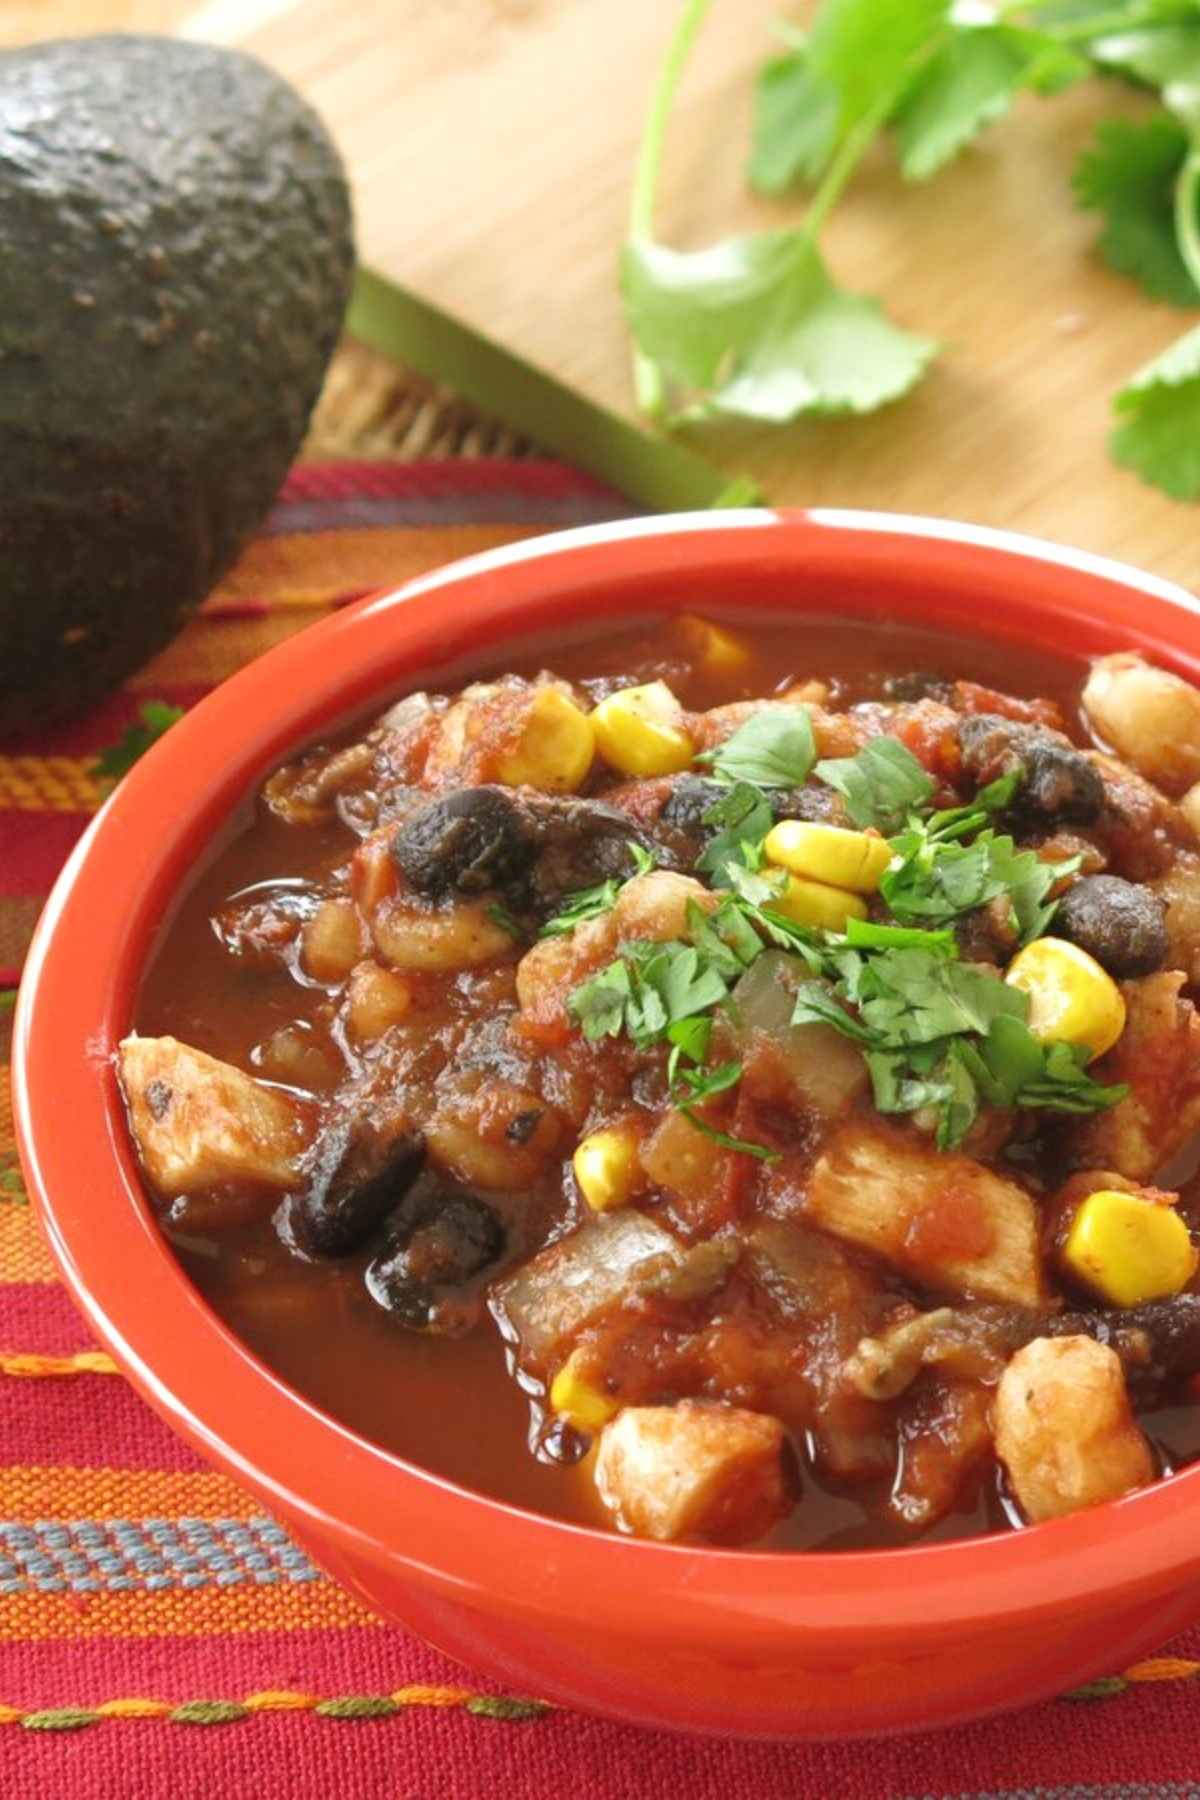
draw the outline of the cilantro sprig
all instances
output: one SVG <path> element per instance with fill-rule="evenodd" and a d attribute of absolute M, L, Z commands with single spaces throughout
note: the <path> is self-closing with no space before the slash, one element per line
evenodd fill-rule
<path fill-rule="evenodd" d="M 939 349 L 933 338 L 891 322 L 875 299 L 842 290 L 823 257 L 824 230 L 864 158 L 885 140 L 905 181 L 929 181 L 1002 116 L 1023 91 L 1050 97 L 1088 76 L 1118 74 L 1155 93 L 1161 105 L 1148 120 L 1103 122 L 1075 168 L 1078 203 L 1103 215 L 1099 251 L 1113 269 L 1136 280 L 1151 297 L 1183 308 L 1200 306 L 1200 0 L 998 0 L 993 4 L 954 4 L 952 0 L 818 0 L 806 32 L 784 26 L 785 48 L 766 63 L 757 81 L 750 185 L 775 197 L 804 184 L 812 193 L 796 227 L 733 237 L 686 252 L 656 241 L 655 197 L 672 97 L 711 0 L 685 0 L 652 101 L 637 166 L 620 282 L 635 347 L 635 382 L 640 408 L 670 424 L 730 416 L 781 424 L 806 415 L 865 413 L 901 398 L 921 379 Z M 1200 337 L 1193 331 L 1126 383 L 1114 399 L 1113 458 L 1178 499 L 1200 499 Z"/>
<path fill-rule="evenodd" d="M 184 716 L 184 708 L 159 700 L 147 700 L 138 707 L 138 722 L 130 724 L 120 740 L 101 751 L 92 767 L 92 773 L 102 785 L 113 787 L 171 726 Z"/>

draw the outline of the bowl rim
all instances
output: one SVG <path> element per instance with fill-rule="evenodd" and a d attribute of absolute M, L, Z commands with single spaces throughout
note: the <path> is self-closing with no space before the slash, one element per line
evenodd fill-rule
<path fill-rule="evenodd" d="M 1011 532 L 879 512 L 745 510 L 641 518 L 557 533 L 468 557 L 357 603 L 289 638 L 214 689 L 125 777 L 76 846 L 45 907 L 28 956 L 13 1029 L 14 1112 L 25 1175 L 56 1261 L 83 1315 L 145 1398 L 184 1437 L 336 1557 L 404 1567 L 424 1583 L 509 1614 L 563 1613 L 582 1590 L 595 1628 L 720 1632 L 729 1643 L 809 1630 L 826 1639 L 891 1641 L 1101 1603 L 1200 1574 L 1200 1464 L 1115 1503 L 1030 1529 L 938 1544 L 859 1552 L 745 1552 L 646 1542 L 548 1518 L 462 1488 L 372 1444 L 309 1403 L 237 1339 L 199 1295 L 154 1224 L 141 1189 L 112 1068 L 112 1052 L 129 1019 L 138 977 L 195 846 L 210 845 L 263 774 L 297 745 L 398 683 L 379 673 L 379 644 L 397 626 L 387 657 L 399 670 L 467 654 L 483 625 L 495 627 L 489 646 L 549 622 L 565 602 L 609 589 L 768 569 L 783 579 L 856 577 L 930 593 L 921 616 L 961 619 L 968 589 L 998 605 L 1009 582 L 1023 574 L 1037 592 L 1014 594 L 1012 618 L 975 635 L 1027 637 L 1072 621 L 1081 640 L 1148 648 L 1200 676 L 1200 605 L 1184 589 L 1112 560 Z M 467 604 L 448 616 L 448 589 Z"/>

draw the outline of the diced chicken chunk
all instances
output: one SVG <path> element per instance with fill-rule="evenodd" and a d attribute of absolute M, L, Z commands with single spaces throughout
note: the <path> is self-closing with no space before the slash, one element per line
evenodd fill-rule
<path fill-rule="evenodd" d="M 1024 1514 L 1035 1523 L 1118 1497 L 1153 1480 L 1156 1471 L 1149 1447 L 1134 1419 L 1119 1358 L 1114 1351 L 1085 1336 L 1036 1339 L 1011 1358 L 997 1390 L 993 1417 L 996 1448 Z"/>
<path fill-rule="evenodd" d="M 624 1209 L 598 1216 L 573 1233 L 547 1247 L 492 1290 L 492 1308 L 518 1343 L 522 1361 L 537 1373 L 546 1373 L 562 1359 L 571 1339 L 610 1306 L 634 1294 L 638 1272 L 652 1266 L 658 1271 L 682 1259 L 683 1249 L 669 1233 L 636 1211 Z"/>
<path fill-rule="evenodd" d="M 779 1420 L 736 1408 L 684 1401 L 674 1406 L 628 1408 L 604 1428 L 597 1457 L 596 1480 L 601 1497 L 624 1529 L 640 1536 L 669 1541 L 699 1538 L 722 1544 L 742 1544 L 761 1537 L 789 1511 L 792 1503 L 784 1464 L 785 1435 Z"/>
<path fill-rule="evenodd" d="M 131 1036 L 119 1046 L 119 1073 L 144 1171 L 158 1193 L 165 1199 L 196 1193 L 221 1183 L 243 1182 L 283 1191 L 295 1184 L 308 1133 L 302 1108 L 287 1094 L 264 1086 L 240 1070 L 170 1037 L 150 1038 Z"/>
<path fill-rule="evenodd" d="M 1145 1183 L 1184 1145 L 1200 1125 L 1200 1018 L 1191 1002 L 1180 996 L 1186 977 L 1175 970 L 1120 984 L 1126 1007 L 1126 1026 L 1116 1045 L 1089 1070 L 1099 1083 L 1128 1083 L 1129 1094 L 1110 1109 L 1084 1118 L 1070 1128 L 1069 1139 L 1072 1161 L 1085 1166 L 1115 1170 L 1132 1182 Z"/>
<path fill-rule="evenodd" d="M 813 1169 L 805 1204 L 806 1217 L 823 1229 L 880 1256 L 922 1286 L 949 1294 L 1037 1305 L 1042 1296 L 1037 1214 L 1026 1191 L 964 1155 L 936 1151 L 887 1126 L 854 1120 L 834 1133 Z"/>

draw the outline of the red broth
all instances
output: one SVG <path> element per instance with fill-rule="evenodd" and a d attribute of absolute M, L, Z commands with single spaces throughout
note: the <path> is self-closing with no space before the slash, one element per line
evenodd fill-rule
<path fill-rule="evenodd" d="M 525 1508 L 590 1525 L 609 1525 L 585 1462 L 556 1461 L 546 1451 L 537 1394 L 525 1394 L 508 1369 L 504 1343 L 489 1316 L 464 1338 L 434 1337 L 406 1330 L 370 1299 L 361 1282 L 366 1254 L 325 1261 L 302 1261 L 283 1246 L 268 1216 L 211 1231 L 200 1214 L 165 1228 L 191 1278 L 230 1327 L 294 1387 L 360 1434 L 438 1475 Z M 830 617 L 751 623 L 741 614 L 731 625 L 752 647 L 751 659 L 731 675 L 697 673 L 675 628 L 651 620 L 613 631 L 600 640 L 526 640 L 469 672 L 470 678 L 550 669 L 599 697 L 614 688 L 663 676 L 690 711 L 779 691 L 811 677 L 830 681 L 838 704 L 880 697 L 886 677 L 919 671 L 977 682 L 1012 694 L 1055 699 L 1082 742 L 1077 703 L 1082 666 L 1067 658 L 1030 662 L 1018 649 L 896 626 L 883 629 Z M 331 1030 L 328 994 L 280 963 L 233 960 L 213 929 L 213 917 L 232 896 L 261 883 L 317 875 L 351 854 L 358 839 L 338 821 L 298 831 L 260 807 L 195 878 L 146 974 L 136 1011 L 136 1030 L 145 1035 L 169 1034 L 242 1068 L 254 1068 L 261 1045 L 282 1028 L 293 1026 L 333 1062 L 340 1056 Z M 899 1528 L 880 1516 L 881 1489 L 832 1483 L 804 1466 L 801 1502 L 760 1547 L 796 1549 L 875 1546 L 907 1541 Z M 925 1541 L 971 1535 L 1012 1521 L 991 1463 L 986 1475 L 968 1483 L 957 1507 L 927 1533 Z M 1145 1421 L 1168 1467 L 1200 1453 L 1200 1408 L 1171 1407 Z M 568 1214 L 557 1178 L 533 1196 L 533 1247 L 561 1232 Z M 464 679 L 457 669 L 424 685 L 454 690 Z M 399 696 L 384 694 L 379 710 Z"/>

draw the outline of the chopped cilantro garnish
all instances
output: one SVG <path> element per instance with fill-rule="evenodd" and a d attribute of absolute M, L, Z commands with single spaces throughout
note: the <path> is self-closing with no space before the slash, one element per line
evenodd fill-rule
<path fill-rule="evenodd" d="M 910 934 L 950 940 L 933 949 L 879 946 L 879 954 L 833 954 L 828 972 L 835 980 L 803 982 L 797 989 L 792 1024 L 823 1022 L 863 1047 L 879 1111 L 889 1113 L 937 1112 L 937 1145 L 946 1150 L 962 1142 L 984 1100 L 996 1106 L 1040 1108 L 1079 1113 L 1102 1110 L 1122 1099 L 1127 1088 L 1097 1084 L 1086 1072 L 1087 1051 L 1063 1044 L 1042 1045 L 1027 1028 L 1028 997 L 989 970 L 960 962 L 950 933 Z"/>
<path fill-rule="evenodd" d="M 709 759 L 729 790 L 704 816 L 723 829 L 697 863 L 724 891 L 714 910 L 689 902 L 684 940 L 621 943 L 618 958 L 570 994 L 566 1005 L 589 1041 L 626 1036 L 639 1050 L 668 1046 L 667 1077 L 673 1101 L 700 1131 L 729 1148 L 769 1159 L 778 1153 L 722 1134 L 695 1109 L 737 1085 L 743 1072 L 737 1061 L 707 1068 L 716 1011 L 730 1006 L 738 981 L 769 945 L 788 952 L 802 976 L 794 990 L 792 1025 L 824 1023 L 855 1043 L 863 1052 L 880 1112 L 933 1114 L 938 1146 L 947 1150 L 962 1142 L 983 1105 L 1080 1113 L 1111 1107 L 1127 1089 L 1097 1083 L 1087 1074 L 1085 1052 L 1036 1040 L 1027 1026 L 1029 999 L 993 969 L 961 960 L 952 922 L 995 899 L 1006 899 L 1021 943 L 1045 932 L 1054 912 L 1051 889 L 1079 867 L 1079 857 L 1051 863 L 1016 845 L 990 822 L 1013 802 L 1021 777 L 1017 771 L 988 784 L 966 805 L 924 812 L 936 784 L 898 739 L 872 739 L 857 756 L 819 764 L 815 773 L 840 791 L 856 824 L 904 824 L 890 839 L 893 856 L 879 891 L 898 923 L 850 919 L 843 934 L 800 925 L 776 909 L 788 876 L 764 861 L 763 842 L 775 812 L 765 786 L 803 781 L 811 771 L 811 724 L 804 709 L 758 713 Z M 566 931 L 612 906 L 620 885 L 612 881 L 577 896 L 546 932 Z M 804 719 L 800 742 L 793 734 L 796 716 Z"/>
<path fill-rule="evenodd" d="M 521 941 L 525 936 L 524 929 L 507 906 L 499 902 L 493 902 L 487 909 L 488 917 L 516 940 Z"/>
<path fill-rule="evenodd" d="M 695 1129 L 712 1141 L 729 1150 L 749 1155 L 761 1161 L 768 1162 L 778 1160 L 780 1153 L 770 1147 L 748 1140 L 737 1138 L 713 1126 L 697 1112 L 691 1104 L 684 1103 L 677 1108 Z"/>
<path fill-rule="evenodd" d="M 909 813 L 925 804 L 934 792 L 935 782 L 908 748 L 892 736 L 882 736 L 869 740 L 854 757 L 822 760 L 815 767 L 819 778 L 842 794 L 851 821 L 860 828 L 872 827 L 889 834 L 900 827 Z"/>
<path fill-rule="evenodd" d="M 539 935 L 543 938 L 569 934 L 579 925 L 607 913 L 615 905 L 622 883 L 615 878 L 610 878 L 602 883 L 576 892 L 568 897 L 561 912 L 549 919 L 541 928 Z"/>
<path fill-rule="evenodd" d="M 138 710 L 140 723 L 131 724 L 119 741 L 103 750 L 92 767 L 92 774 L 103 783 L 116 784 L 168 729 L 184 716 L 184 708 L 156 700 L 143 702 Z"/>
<path fill-rule="evenodd" d="M 732 785 L 745 784 L 767 789 L 803 785 L 811 771 L 817 756 L 810 716 L 806 707 L 775 704 L 753 713 L 724 743 L 696 758 L 701 763 L 710 765 L 716 778 Z"/>
<path fill-rule="evenodd" d="M 714 887 L 730 886 L 729 865 L 745 861 L 745 846 L 753 848 L 761 844 L 775 822 L 774 810 L 762 788 L 750 782 L 739 780 L 702 815 L 704 824 L 720 828 L 696 862 L 697 872 L 710 874 Z"/>
<path fill-rule="evenodd" d="M 981 810 L 965 819 L 951 818 L 952 836 L 936 828 L 937 814 L 929 821 L 913 819 L 907 829 L 892 839 L 893 862 L 882 878 L 879 893 L 898 920 L 946 923 L 1005 895 L 1010 902 L 1014 927 L 1022 944 L 1046 932 L 1057 904 L 1047 898 L 1057 882 L 1080 868 L 1079 856 L 1048 863 L 1031 850 L 1017 850 L 1011 836 L 997 834 L 992 827 L 984 828 L 966 845 L 957 836 L 984 815 Z"/>
<path fill-rule="evenodd" d="M 561 911 L 542 926 L 539 934 L 542 938 L 569 934 L 578 925 L 603 915 L 613 908 L 624 882 L 615 876 L 603 882 L 569 895 Z M 627 840 L 627 846 L 634 864 L 635 875 L 629 879 L 651 872 L 656 866 L 654 857 L 634 840 Z"/>

